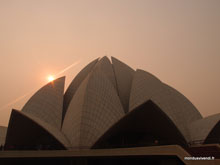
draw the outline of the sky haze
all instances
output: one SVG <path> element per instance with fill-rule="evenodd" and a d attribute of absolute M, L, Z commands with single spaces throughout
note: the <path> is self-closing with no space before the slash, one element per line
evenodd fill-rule
<path fill-rule="evenodd" d="M 7 126 L 12 108 L 20 110 L 31 95 L 47 83 L 47 76 L 57 74 L 69 66 L 77 62 L 78 63 L 65 72 L 61 73 L 59 76 L 66 76 L 66 88 L 80 70 L 91 61 L 98 57 L 107 56 L 113 56 L 124 62 L 135 69 L 139 68 L 148 71 L 186 96 L 197 108 L 203 116 L 208 116 L 220 112 L 220 29 L 220 0 L 184 0 L 184 1 L 172 0 L 87 0 L 0 0 L 0 73 L 1 79 L 0 92 L 0 125 Z M 9 106 L 4 106 L 13 102 L 24 95 L 23 99 Z"/>

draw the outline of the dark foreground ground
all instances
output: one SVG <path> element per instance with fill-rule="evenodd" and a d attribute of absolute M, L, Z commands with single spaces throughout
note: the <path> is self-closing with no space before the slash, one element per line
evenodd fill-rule
<path fill-rule="evenodd" d="M 176 157 L 175 156 L 171 157 L 167 157 L 163 156 L 164 157 L 159 156 L 155 156 L 151 157 L 147 156 L 147 157 L 142 156 L 140 157 L 137 156 L 133 157 L 106 157 L 98 158 L 100 157 L 87 158 L 89 157 L 79 158 L 23 158 L 5 159 L 1 159 L 0 164 L 5 165 L 51 165 L 49 164 L 56 165 L 137 165 L 135 164 L 142 165 L 147 165 L 145 164 L 154 165 L 184 165 L 184 163 Z"/>
<path fill-rule="evenodd" d="M 199 161 L 194 161 L 184 160 L 184 157 L 192 156 L 188 152 L 181 147 L 177 145 L 168 145 L 166 146 L 139 147 L 133 148 L 127 148 L 105 149 L 93 149 L 71 150 L 58 150 L 36 151 L 0 151 L 0 165 L 51 165 L 49 164 L 56 165 L 143 165 L 185 165 L 220 165 L 220 161 L 217 159 L 213 160 Z"/>

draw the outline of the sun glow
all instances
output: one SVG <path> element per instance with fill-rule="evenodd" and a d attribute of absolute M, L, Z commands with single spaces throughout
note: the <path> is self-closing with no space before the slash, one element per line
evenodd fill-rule
<path fill-rule="evenodd" d="M 50 75 L 51 76 L 47 76 L 49 77 L 47 78 L 49 82 L 51 82 L 55 79 L 54 76 Z"/>

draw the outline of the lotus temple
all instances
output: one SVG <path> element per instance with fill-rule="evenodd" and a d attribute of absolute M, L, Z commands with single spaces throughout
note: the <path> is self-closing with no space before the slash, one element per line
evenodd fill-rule
<path fill-rule="evenodd" d="M 0 156 L 0 164 L 74 164 L 78 165 L 109 164 L 128 164 L 172 165 L 181 164 L 220 164 L 218 160 L 220 157 L 220 114 L 213 115 L 204 118 L 197 109 L 185 96 L 150 73 L 140 69 L 135 70 L 119 60 L 113 57 L 102 57 L 93 61 L 80 71 L 64 92 L 65 77 L 61 77 L 47 84 L 37 91 L 27 102 L 21 110 L 12 109 L 8 127 L 0 127 L 0 143 L 1 147 Z"/>

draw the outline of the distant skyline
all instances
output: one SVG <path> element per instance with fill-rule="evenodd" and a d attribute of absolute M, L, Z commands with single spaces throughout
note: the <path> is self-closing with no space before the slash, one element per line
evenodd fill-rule
<path fill-rule="evenodd" d="M 220 30 L 220 1 L 216 0 L 197 0 L 193 1 L 189 0 L 182 1 L 172 0 L 163 1 L 147 0 L 85 0 L 81 1 L 65 0 L 0 0 L 0 74 L 1 78 L 0 93 L 0 114 L 0 125 L 7 126 L 12 108 L 20 110 L 31 95 L 47 83 L 47 79 L 49 75 L 55 75 L 76 62 L 78 63 L 56 77 L 66 76 L 66 88 L 78 72 L 91 61 L 99 57 L 107 55 L 108 57 L 113 56 L 124 62 L 135 69 L 139 68 L 147 71 L 155 75 L 163 82 L 175 88 L 187 97 L 197 108 L 204 117 L 210 115 L 220 112 Z M 9 104 L 23 96 L 23 99 L 13 104 Z"/>

